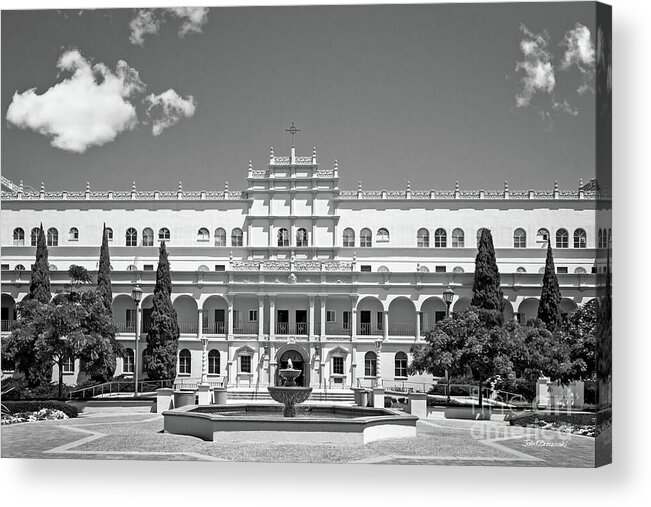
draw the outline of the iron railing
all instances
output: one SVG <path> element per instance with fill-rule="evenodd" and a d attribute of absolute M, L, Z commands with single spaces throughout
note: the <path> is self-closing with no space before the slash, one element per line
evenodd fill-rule
<path fill-rule="evenodd" d="M 69 399 L 82 399 L 91 398 L 99 396 L 104 397 L 108 397 L 117 396 L 124 393 L 133 393 L 135 385 L 134 381 L 124 380 L 107 382 L 84 388 L 74 390 L 69 392 Z M 154 391 L 159 388 L 172 387 L 174 380 L 142 380 L 138 382 L 138 392 L 141 393 Z"/>
<path fill-rule="evenodd" d="M 307 322 L 299 323 L 282 323 L 278 322 L 280 323 L 276 323 L 276 334 L 282 335 L 289 334 L 303 335 L 307 335 L 308 333 L 309 326 Z"/>

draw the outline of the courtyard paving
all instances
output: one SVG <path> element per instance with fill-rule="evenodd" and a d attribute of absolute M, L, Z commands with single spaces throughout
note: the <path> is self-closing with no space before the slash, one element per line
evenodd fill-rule
<path fill-rule="evenodd" d="M 191 437 L 163 433 L 163 416 L 149 413 L 81 414 L 79 418 L 60 421 L 46 421 L 3 426 L 0 432 L 2 458 L 132 459 L 143 460 L 185 460 L 313 463 L 405 464 L 582 467 L 594 467 L 594 438 L 510 426 L 501 421 L 477 422 L 445 419 L 439 414 L 433 414 L 425 420 L 418 422 L 417 437 L 409 439 L 393 439 L 378 441 L 365 445 L 339 444 L 267 444 L 252 442 L 214 443 Z"/>

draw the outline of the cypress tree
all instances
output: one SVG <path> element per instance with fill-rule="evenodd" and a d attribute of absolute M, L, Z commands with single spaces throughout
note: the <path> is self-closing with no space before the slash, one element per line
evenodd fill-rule
<path fill-rule="evenodd" d="M 482 315 L 489 316 L 490 323 L 502 325 L 503 321 L 504 301 L 503 291 L 500 286 L 500 276 L 497 265 L 493 243 L 492 236 L 489 229 L 483 228 L 479 239 L 478 250 L 475 262 L 475 275 L 473 287 L 473 297 L 471 303 L 472 306 L 487 310 Z"/>
<path fill-rule="evenodd" d="M 150 322 L 150 326 L 147 337 L 147 346 L 144 353 L 144 367 L 150 379 L 173 379 L 176 375 L 176 370 L 179 330 L 176 311 L 172 305 L 171 298 L 172 287 L 168 257 L 165 242 L 161 242 L 153 299 L 153 304 Z"/>
<path fill-rule="evenodd" d="M 104 305 L 109 312 L 112 312 L 112 294 L 110 257 L 109 252 L 108 238 L 105 223 L 104 225 L 100 252 L 99 265 L 97 279 L 97 293 L 102 298 Z"/>
<path fill-rule="evenodd" d="M 561 295 L 555 269 L 551 241 L 548 242 L 546 262 L 537 317 L 546 325 L 547 329 L 553 332 L 559 330 L 562 325 L 562 316 L 560 308 L 561 300 Z"/>
<path fill-rule="evenodd" d="M 31 275 L 29 299 L 36 299 L 42 303 L 46 304 L 51 300 L 50 277 L 48 259 L 48 252 L 42 223 L 41 222 L 38 235 L 36 249 L 36 258 L 31 270 Z"/>

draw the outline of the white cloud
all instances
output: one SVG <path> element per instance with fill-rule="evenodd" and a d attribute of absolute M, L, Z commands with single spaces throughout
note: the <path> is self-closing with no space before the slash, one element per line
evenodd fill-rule
<path fill-rule="evenodd" d="M 578 116 L 578 111 L 575 107 L 571 106 L 567 100 L 563 100 L 562 102 L 557 102 L 553 100 L 552 106 L 555 111 L 557 111 L 568 114 L 572 116 Z"/>
<path fill-rule="evenodd" d="M 560 44 L 566 48 L 560 66 L 562 70 L 566 71 L 575 66 L 579 69 L 583 78 L 582 84 L 578 87 L 577 91 L 581 96 L 588 91 L 594 92 L 592 85 L 592 81 L 594 77 L 595 59 L 595 50 L 591 38 L 590 30 L 585 26 L 580 23 L 576 23 L 574 28 L 566 32 L 564 39 Z"/>
<path fill-rule="evenodd" d="M 554 69 L 552 63 L 552 54 L 546 49 L 549 45 L 549 35 L 545 30 L 540 34 L 535 34 L 528 30 L 524 24 L 520 28 L 526 37 L 520 42 L 520 48 L 525 59 L 516 63 L 516 72 L 523 71 L 524 73 L 520 81 L 522 86 L 520 90 L 516 95 L 516 107 L 525 107 L 529 105 L 534 94 L 538 92 L 552 93 L 556 83 Z"/>
<path fill-rule="evenodd" d="M 157 34 L 162 24 L 166 22 L 169 17 L 178 19 L 181 23 L 178 33 L 182 39 L 186 34 L 198 33 L 202 33 L 202 27 L 208 20 L 208 13 L 209 9 L 204 7 L 175 7 L 177 8 L 153 9 L 140 9 L 130 23 L 131 33 L 130 40 L 133 44 L 140 45 L 144 45 L 144 36 L 150 34 Z"/>
<path fill-rule="evenodd" d="M 135 107 L 128 99 L 134 94 L 144 92 L 145 86 L 139 78 L 137 71 L 129 67 L 126 62 L 120 60 L 114 73 L 102 63 L 94 65 L 82 56 L 78 50 L 71 50 L 64 53 L 59 60 L 57 66 L 62 72 L 72 72 L 70 76 L 48 89 L 45 93 L 38 95 L 34 87 L 22 93 L 15 92 L 7 113 L 6 118 L 9 123 L 23 129 L 30 129 L 52 138 L 51 144 L 63 150 L 82 153 L 92 146 L 100 146 L 114 140 L 118 134 L 135 127 L 138 121 Z"/>
<path fill-rule="evenodd" d="M 147 114 L 152 120 L 152 132 L 154 136 L 158 136 L 166 129 L 176 124 L 183 118 L 188 118 L 194 115 L 196 108 L 196 102 L 192 96 L 182 97 L 172 88 L 158 95 L 152 94 L 146 97 L 145 101 L 147 105 Z"/>

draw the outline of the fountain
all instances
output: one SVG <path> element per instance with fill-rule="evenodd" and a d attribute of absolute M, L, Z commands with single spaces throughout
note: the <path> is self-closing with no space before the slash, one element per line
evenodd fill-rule
<path fill-rule="evenodd" d="M 296 385 L 295 379 L 301 374 L 301 370 L 293 369 L 293 363 L 289 358 L 287 368 L 279 370 L 279 374 L 283 381 L 283 386 L 269 386 L 268 390 L 272 398 L 276 401 L 284 404 L 283 417 L 296 417 L 296 405 L 305 402 L 309 397 L 312 391 L 311 387 L 301 387 Z"/>

